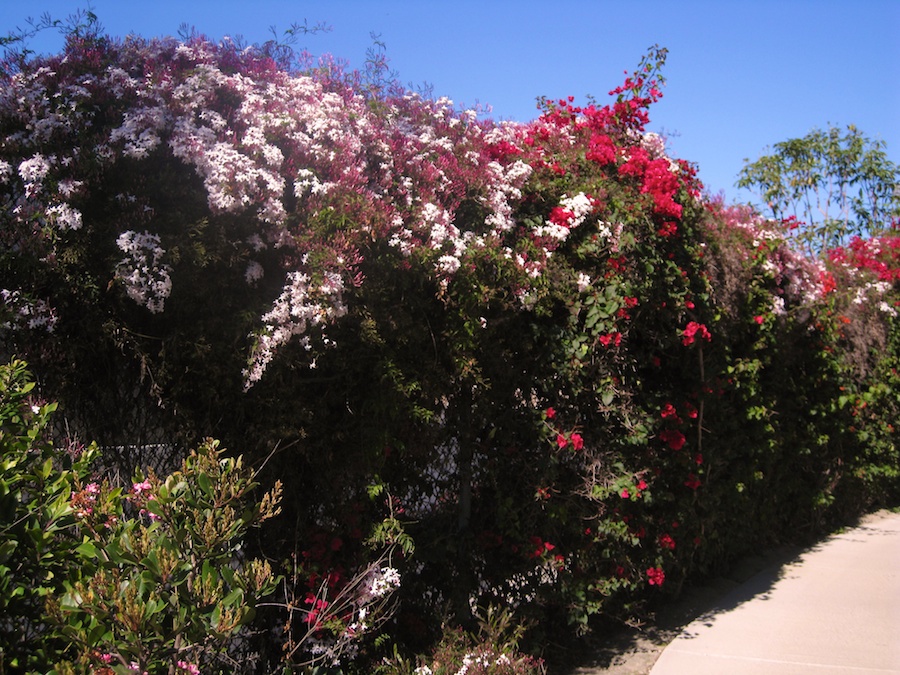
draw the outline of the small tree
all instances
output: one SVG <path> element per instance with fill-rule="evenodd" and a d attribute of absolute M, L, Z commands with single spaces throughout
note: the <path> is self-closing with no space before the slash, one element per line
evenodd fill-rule
<path fill-rule="evenodd" d="M 897 188 L 900 169 L 887 157 L 884 141 L 869 139 L 852 124 L 844 130 L 832 126 L 826 131 L 815 129 L 804 137 L 775 144 L 773 153 L 765 155 L 751 163 L 747 158 L 736 183 L 738 187 L 754 190 L 775 219 L 790 219 L 804 225 L 796 230 L 797 239 L 811 252 L 819 252 L 838 245 L 854 235 L 879 235 L 890 229 L 900 215 L 900 192 Z"/>
<path fill-rule="evenodd" d="M 93 446 L 77 453 L 58 452 L 47 440 L 46 431 L 49 418 L 57 404 L 43 404 L 34 396 L 34 386 L 23 362 L 15 361 L 8 365 L 0 365 L 0 618 L 0 672 L 24 672 L 51 667 L 67 648 L 59 634 L 46 631 L 44 616 L 45 601 L 62 593 L 66 573 L 72 561 L 71 551 L 78 543 L 74 533 L 75 513 L 70 501 L 73 485 L 82 477 L 88 476 L 88 464 L 97 451 Z"/>
<path fill-rule="evenodd" d="M 145 672 L 150 673 L 203 672 L 235 672 L 232 654 L 246 634 L 243 629 L 253 617 L 258 599 L 272 592 L 279 581 L 266 561 L 248 558 L 241 549 L 248 528 L 278 513 L 280 483 L 257 504 L 248 500 L 256 486 L 254 473 L 237 458 L 225 458 L 214 440 L 205 442 L 185 460 L 181 470 L 163 478 L 139 475 L 128 493 L 106 481 L 94 481 L 91 466 L 98 453 L 96 446 L 58 450 L 48 439 L 49 420 L 57 404 L 43 404 L 33 396 L 34 385 L 22 360 L 0 368 L 0 672 L 74 672 L 73 668 L 91 667 L 97 673 Z"/>

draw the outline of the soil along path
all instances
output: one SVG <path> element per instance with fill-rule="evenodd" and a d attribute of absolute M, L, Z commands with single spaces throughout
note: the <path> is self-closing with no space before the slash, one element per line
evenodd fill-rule
<path fill-rule="evenodd" d="M 806 550 L 789 563 L 763 571 L 721 598 L 717 605 L 684 627 L 662 652 L 649 672 L 653 675 L 837 675 L 900 675 L 900 513 L 880 512 L 865 518 L 858 526 L 835 535 Z"/>

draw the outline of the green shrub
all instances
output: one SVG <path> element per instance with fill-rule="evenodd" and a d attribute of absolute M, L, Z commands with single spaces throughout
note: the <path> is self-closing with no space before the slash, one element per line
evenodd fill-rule
<path fill-rule="evenodd" d="M 181 470 L 164 478 L 137 475 L 129 491 L 92 478 L 91 464 L 98 454 L 96 446 L 81 450 L 57 451 L 45 435 L 54 404 L 39 406 L 31 396 L 34 387 L 21 360 L 0 367 L 0 437 L 3 526 L 0 544 L 0 599 L 4 612 L 0 650 L 1 669 L 44 672 L 91 668 L 93 672 L 188 672 L 199 667 L 205 672 L 234 672 L 246 626 L 253 617 L 257 600 L 273 591 L 278 581 L 267 562 L 246 557 L 241 551 L 247 529 L 277 514 L 280 484 L 258 503 L 249 501 L 257 484 L 240 458 L 226 458 L 214 440 L 205 442 L 185 460 Z"/>

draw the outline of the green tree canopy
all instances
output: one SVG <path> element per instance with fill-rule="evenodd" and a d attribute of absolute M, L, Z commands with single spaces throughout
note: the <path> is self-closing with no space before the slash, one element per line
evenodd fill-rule
<path fill-rule="evenodd" d="M 736 185 L 756 192 L 764 205 L 776 219 L 789 219 L 798 223 L 797 238 L 812 252 L 819 252 L 838 245 L 854 235 L 879 235 L 890 229 L 900 215 L 900 192 L 897 188 L 900 169 L 888 158 L 883 141 L 870 139 L 852 124 L 845 128 L 831 127 L 825 131 L 814 129 L 803 138 L 791 139 L 775 144 L 773 153 L 762 156 L 752 163 L 747 158 Z"/>

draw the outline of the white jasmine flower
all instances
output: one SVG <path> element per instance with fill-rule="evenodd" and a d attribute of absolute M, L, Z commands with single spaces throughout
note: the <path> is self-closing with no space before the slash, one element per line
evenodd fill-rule
<path fill-rule="evenodd" d="M 82 216 L 81 212 L 65 203 L 52 206 L 47 209 L 47 215 L 49 220 L 61 230 L 77 230 L 81 228 L 82 224 Z"/>
<path fill-rule="evenodd" d="M 250 261 L 247 266 L 245 273 L 245 280 L 249 285 L 253 285 L 264 276 L 264 269 L 257 261 Z"/>
<path fill-rule="evenodd" d="M 897 312 L 895 308 L 891 307 L 887 302 L 881 301 L 878 305 L 879 310 L 886 314 L 887 314 L 893 317 L 897 316 Z"/>
<path fill-rule="evenodd" d="M 452 275 L 460 268 L 460 260 L 454 256 L 448 255 L 444 255 L 439 258 L 436 268 L 439 273 L 447 275 Z"/>
<path fill-rule="evenodd" d="M 117 246 L 128 255 L 117 264 L 116 277 L 124 283 L 127 294 L 134 301 L 145 306 L 153 313 L 163 312 L 165 301 L 171 292 L 171 267 L 161 262 L 165 252 L 160 245 L 160 238 L 155 234 L 126 231 L 117 238 Z"/>

